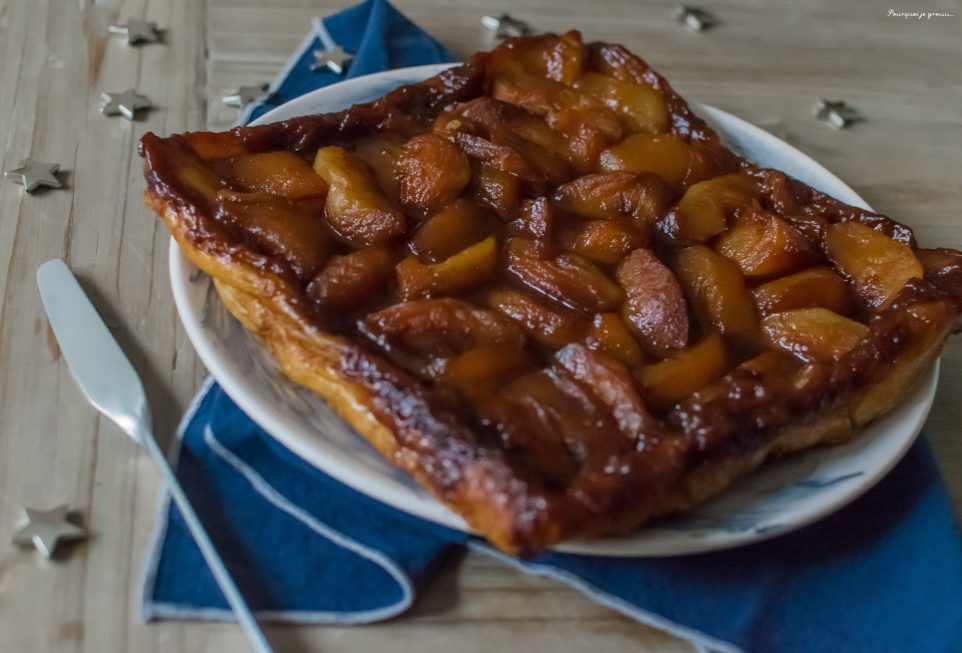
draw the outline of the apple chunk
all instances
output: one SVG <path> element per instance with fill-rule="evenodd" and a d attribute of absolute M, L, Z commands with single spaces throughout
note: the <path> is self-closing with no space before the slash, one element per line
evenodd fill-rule
<path fill-rule="evenodd" d="M 650 225 L 669 208 L 675 194 L 669 186 L 655 174 L 615 171 L 585 175 L 560 186 L 553 197 L 553 201 L 561 208 L 569 212 L 592 219 L 631 219 L 638 226 Z"/>
<path fill-rule="evenodd" d="M 236 189 L 248 192 L 263 192 L 294 199 L 323 196 L 328 188 L 323 179 L 314 171 L 309 163 L 294 153 L 282 151 L 242 155 L 214 161 L 211 165 Z"/>
<path fill-rule="evenodd" d="M 689 147 L 683 138 L 669 134 L 634 134 L 604 150 L 600 156 L 600 168 L 611 171 L 618 170 L 633 172 L 649 172 L 654 173 L 676 188 L 682 186 L 689 168 L 690 158 Z"/>
<path fill-rule="evenodd" d="M 754 302 L 745 285 L 744 277 L 735 263 L 702 245 L 695 245 L 678 251 L 675 263 L 675 270 L 689 298 L 707 322 L 723 334 L 744 341 L 752 341 L 757 334 L 757 315 Z"/>
<path fill-rule="evenodd" d="M 432 264 L 425 264 L 413 257 L 406 258 L 397 265 L 396 270 L 401 296 L 405 300 L 458 294 L 474 289 L 488 281 L 496 272 L 498 260 L 497 239 L 491 236 L 438 263 Z"/>
<path fill-rule="evenodd" d="M 816 261 L 818 254 L 814 246 L 804 236 L 783 220 L 766 212 L 757 204 L 744 212 L 744 216 L 719 237 L 715 250 L 737 263 L 745 277 L 760 277 L 786 274 L 807 267 Z"/>
<path fill-rule="evenodd" d="M 394 304 L 368 316 L 358 324 L 363 333 L 378 343 L 392 348 L 401 347 L 410 351 L 436 358 L 453 356 L 478 347 L 495 346 L 511 349 L 522 349 L 526 339 L 520 328 L 509 320 L 489 310 L 452 298 L 415 300 Z"/>
<path fill-rule="evenodd" d="M 589 333 L 585 342 L 590 349 L 603 353 L 630 365 L 639 365 L 645 362 L 646 357 L 638 343 L 629 331 L 620 317 L 614 313 L 601 313 L 595 316 Z"/>
<path fill-rule="evenodd" d="M 579 344 L 573 343 L 558 352 L 555 357 L 559 364 L 575 379 L 589 388 L 594 395 L 610 412 L 624 435 L 638 441 L 644 437 L 645 428 L 651 419 L 647 409 L 641 399 L 628 369 L 621 363 L 613 359 L 590 350 Z"/>
<path fill-rule="evenodd" d="M 553 257 L 539 242 L 530 239 L 515 237 L 507 241 L 507 272 L 519 282 L 546 297 L 571 308 L 589 313 L 609 311 L 618 306 L 622 298 L 622 291 L 604 272 L 584 258 L 573 254 L 561 254 Z"/>
<path fill-rule="evenodd" d="M 752 199 L 759 196 L 760 192 L 755 181 L 741 173 L 732 173 L 693 184 L 687 189 L 674 210 L 668 213 L 659 223 L 663 232 L 676 241 L 698 243 L 706 241 L 726 230 L 728 217 L 739 207 L 745 205 Z"/>
<path fill-rule="evenodd" d="M 503 219 L 509 219 L 514 216 L 521 199 L 521 181 L 517 176 L 488 165 L 480 165 L 475 172 L 470 187 L 470 193 L 477 202 L 492 209 Z"/>
<path fill-rule="evenodd" d="M 594 262 L 606 264 L 614 264 L 622 261 L 627 253 L 639 247 L 647 245 L 647 233 L 624 221 L 612 220 L 593 220 L 562 233 L 562 244 L 568 249 Z"/>
<path fill-rule="evenodd" d="M 868 334 L 869 328 L 865 325 L 823 308 L 802 308 L 769 315 L 761 322 L 766 339 L 770 345 L 783 349 L 807 361 L 829 362 L 838 360 L 852 349 Z"/>
<path fill-rule="evenodd" d="M 670 117 L 664 99 L 660 93 L 650 86 L 623 81 L 599 73 L 587 72 L 574 81 L 574 87 L 589 95 L 600 99 L 623 119 L 629 129 L 636 132 L 658 133 L 667 131 L 670 124 Z"/>
<path fill-rule="evenodd" d="M 656 350 L 677 349 L 685 346 L 688 341 L 689 324 L 688 313 L 683 292 L 671 270 L 666 266 L 649 249 L 636 249 L 617 269 L 617 279 L 625 291 L 627 298 L 623 308 L 625 319 L 635 333 L 650 347 Z"/>
<path fill-rule="evenodd" d="M 842 314 L 850 313 L 854 307 L 851 293 L 845 282 L 837 273 L 826 267 L 814 267 L 798 273 L 776 279 L 761 285 L 751 291 L 759 310 L 765 315 L 800 308 L 820 307 Z"/>
<path fill-rule="evenodd" d="M 258 248 L 270 255 L 280 257 L 287 261 L 296 276 L 303 281 L 311 279 L 322 267 L 334 250 L 333 238 L 323 218 L 324 199 L 314 199 L 294 201 L 264 193 L 245 194 L 222 191 L 217 194 L 216 217 L 218 221 L 235 225 L 257 244 Z"/>
<path fill-rule="evenodd" d="M 498 392 L 507 382 L 532 368 L 530 357 L 521 349 L 494 345 L 473 349 L 446 360 L 437 366 L 440 371 L 440 380 L 452 386 L 466 396 L 476 401 L 483 400 Z"/>
<path fill-rule="evenodd" d="M 723 339 L 718 333 L 712 332 L 700 342 L 672 357 L 636 370 L 635 377 L 645 390 L 644 397 L 655 405 L 666 406 L 679 401 L 724 375 L 728 369 L 728 353 Z"/>
<path fill-rule="evenodd" d="M 871 308 L 881 309 L 887 306 L 911 279 L 922 278 L 925 271 L 909 245 L 895 240 L 858 222 L 849 221 L 833 224 L 826 230 L 825 247 L 828 254 L 842 272 L 854 282 L 858 293 Z"/>
<path fill-rule="evenodd" d="M 381 189 L 369 167 L 360 159 L 342 147 L 331 146 L 318 149 L 314 163 L 314 169 L 329 185 L 326 208 L 327 218 L 333 229 L 348 242 L 359 247 L 382 244 L 398 239 L 404 235 L 406 230 L 406 220 L 404 214 L 394 206 Z"/>
<path fill-rule="evenodd" d="M 417 228 L 410 240 L 411 249 L 421 259 L 436 262 L 452 256 L 466 247 L 482 239 L 490 231 L 489 221 L 484 214 L 488 211 L 468 199 L 457 199 L 432 216 Z"/>
<path fill-rule="evenodd" d="M 528 335 L 543 345 L 554 349 L 558 349 L 569 343 L 583 338 L 588 328 L 588 324 L 585 316 L 545 299 L 509 287 L 500 287 L 489 291 L 487 298 L 487 305 L 520 325 Z"/>
<path fill-rule="evenodd" d="M 365 304 L 381 295 L 393 278 L 396 256 L 385 248 L 366 248 L 340 256 L 333 256 L 321 271 L 307 287 L 307 295 L 321 304 L 341 310 L 352 310 Z"/>
<path fill-rule="evenodd" d="M 405 207 L 426 215 L 436 212 L 457 198 L 471 180 L 471 169 L 467 156 L 450 140 L 434 134 L 423 134 L 414 137 L 405 144 L 395 164 L 395 175 L 398 182 L 398 192 L 401 204 Z"/>

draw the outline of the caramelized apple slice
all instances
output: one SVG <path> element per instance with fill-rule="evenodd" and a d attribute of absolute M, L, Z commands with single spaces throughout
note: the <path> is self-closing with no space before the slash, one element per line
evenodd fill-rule
<path fill-rule="evenodd" d="M 606 219 L 629 218 L 639 225 L 652 224 L 671 204 L 675 194 L 660 177 L 651 173 L 608 172 L 587 175 L 560 186 L 552 199 L 564 210 L 594 219 Z"/>
<path fill-rule="evenodd" d="M 487 302 L 489 306 L 517 323 L 534 339 L 542 344 L 554 349 L 562 347 L 566 344 L 583 338 L 588 326 L 585 317 L 557 304 L 511 288 L 503 287 L 493 289 L 488 293 Z"/>
<path fill-rule="evenodd" d="M 688 188 L 675 209 L 668 214 L 659 224 L 666 234 L 677 241 L 696 243 L 707 241 L 726 229 L 727 219 L 735 210 L 760 194 L 757 184 L 744 174 L 735 173 L 696 183 Z"/>
<path fill-rule="evenodd" d="M 513 216 L 517 210 L 520 202 L 521 190 L 521 184 L 518 177 L 493 167 L 482 165 L 476 171 L 472 180 L 472 195 L 479 203 L 492 209 L 503 219 L 507 219 Z"/>
<path fill-rule="evenodd" d="M 523 181 L 534 187 L 542 187 L 545 183 L 545 178 L 518 151 L 511 147 L 496 144 L 482 137 L 471 134 L 456 132 L 449 137 L 481 170 L 490 169 L 514 178 L 518 181 Z M 457 120 L 451 124 L 460 124 Z"/>
<path fill-rule="evenodd" d="M 216 202 L 218 194 L 225 190 L 225 182 L 209 168 L 191 160 L 183 160 L 176 169 L 177 180 L 188 190 L 198 194 L 209 203 Z"/>
<path fill-rule="evenodd" d="M 625 291 L 627 297 L 623 310 L 627 322 L 642 341 L 655 350 L 666 350 L 684 347 L 688 343 L 689 327 L 688 311 L 683 293 L 673 273 L 649 249 L 636 249 L 617 269 L 617 279 Z"/>
<path fill-rule="evenodd" d="M 482 400 L 494 394 L 512 379 L 532 368 L 530 356 L 520 349 L 495 345 L 470 350 L 444 361 L 440 368 L 439 380 L 458 390 L 461 394 L 475 401 Z"/>
<path fill-rule="evenodd" d="M 594 220 L 563 231 L 561 239 L 564 247 L 594 262 L 612 264 L 622 261 L 627 253 L 637 248 L 647 245 L 647 234 L 626 222 L 613 220 Z"/>
<path fill-rule="evenodd" d="M 606 354 L 629 365 L 636 366 L 645 362 L 645 357 L 638 343 L 627 329 L 619 316 L 614 313 L 600 313 L 594 317 L 591 329 L 585 341 L 590 349 Z"/>
<path fill-rule="evenodd" d="M 733 226 L 721 235 L 715 246 L 716 251 L 737 263 L 744 275 L 751 277 L 782 275 L 807 267 L 817 260 L 818 254 L 813 245 L 785 221 L 765 211 L 755 202 Z"/>
<path fill-rule="evenodd" d="M 454 140 L 468 156 L 490 164 L 492 155 L 496 155 L 503 163 L 498 168 L 518 175 L 527 181 L 536 184 L 542 180 L 557 183 L 570 176 L 567 162 L 568 146 L 563 136 L 549 127 L 543 120 L 520 107 L 486 97 L 479 98 L 456 105 L 435 119 L 434 129 L 435 133 Z M 512 168 L 519 165 L 511 159 L 519 155 L 536 174 L 532 175 Z"/>
<path fill-rule="evenodd" d="M 524 346 L 525 336 L 519 327 L 509 320 L 493 312 L 453 298 L 442 298 L 407 301 L 392 305 L 366 317 L 360 325 L 362 332 L 381 346 L 386 348 L 399 347 L 435 358 L 448 357 L 479 347 L 494 346 L 519 350 Z"/>
<path fill-rule="evenodd" d="M 393 205 L 381 189 L 367 165 L 353 154 L 338 145 L 318 149 L 314 163 L 314 169 L 331 188 L 327 196 L 326 212 L 328 220 L 334 230 L 351 244 L 359 247 L 382 244 L 398 239 L 406 233 L 406 222 L 404 214 Z"/>
<path fill-rule="evenodd" d="M 531 75 L 543 77 L 569 85 L 581 74 L 584 64 L 584 52 L 580 34 L 574 30 L 561 35 L 549 34 L 508 41 L 489 53 L 485 60 L 485 76 L 489 78 Z"/>
<path fill-rule="evenodd" d="M 924 270 L 909 245 L 895 240 L 858 222 L 842 222 L 830 226 L 826 231 L 825 246 L 828 255 L 845 275 L 852 279 L 859 294 L 870 307 L 877 309 L 885 308 L 911 279 L 922 278 Z"/>
<path fill-rule="evenodd" d="M 155 151 L 161 150 L 166 163 L 173 172 L 182 189 L 200 204 L 212 205 L 216 202 L 218 193 L 227 190 L 225 181 L 208 165 L 204 163 L 198 155 L 190 146 L 186 136 L 173 136 L 168 139 L 163 139 L 150 132 L 143 139 L 140 147 L 143 155 L 150 157 L 156 156 Z"/>
<path fill-rule="evenodd" d="M 504 448 L 514 459 L 523 460 L 527 467 L 551 484 L 564 488 L 578 471 L 578 467 L 568 447 L 553 418 L 540 403 L 527 393 L 533 385 L 550 384 L 550 378 L 542 371 L 533 371 L 524 374 L 505 385 L 495 397 L 479 401 L 475 396 L 475 411 L 483 423 L 490 424 L 497 433 Z"/>
<path fill-rule="evenodd" d="M 471 180 L 471 171 L 467 156 L 451 141 L 433 134 L 422 134 L 411 139 L 404 145 L 395 165 L 395 175 L 398 182 L 399 201 L 404 207 L 426 215 L 436 212 L 456 198 Z"/>
<path fill-rule="evenodd" d="M 620 431 L 608 408 L 586 387 L 573 379 L 567 371 L 559 365 L 553 365 L 541 370 L 522 375 L 504 387 L 502 395 L 517 398 L 518 402 L 534 410 L 543 424 L 561 436 L 570 455 L 577 461 L 583 463 L 589 459 L 606 459 L 619 449 L 625 449 L 631 446 L 631 440 L 620 436 Z M 528 432 L 517 430 L 525 424 L 521 422 L 514 425 L 502 423 L 498 425 L 510 433 L 510 437 L 525 440 L 531 437 Z M 502 439 L 508 433 L 502 432 Z"/>
<path fill-rule="evenodd" d="M 634 134 L 600 153 L 600 168 L 611 171 L 618 170 L 633 172 L 650 172 L 656 174 L 674 187 L 679 187 L 683 184 L 689 167 L 690 157 L 688 144 L 683 138 L 670 134 Z"/>
<path fill-rule="evenodd" d="M 713 332 L 697 344 L 672 357 L 636 370 L 635 377 L 644 389 L 643 396 L 654 405 L 667 406 L 679 401 L 724 375 L 729 367 L 728 354 L 723 340 L 718 334 Z"/>
<path fill-rule="evenodd" d="M 394 277 L 394 268 L 397 258 L 391 251 L 383 248 L 366 248 L 341 256 L 334 256 L 308 286 L 306 291 L 307 295 L 319 303 L 344 311 L 353 310 L 368 303 L 382 295 Z"/>
<path fill-rule="evenodd" d="M 752 290 L 756 304 L 762 313 L 769 314 L 800 308 L 821 307 L 842 314 L 848 314 L 853 310 L 853 304 L 851 294 L 843 279 L 833 271 L 825 267 L 814 267 L 795 274 L 770 281 Z"/>
<path fill-rule="evenodd" d="M 696 245 L 679 250 L 674 267 L 679 279 L 693 305 L 697 307 L 706 320 L 723 334 L 747 341 L 753 340 L 757 333 L 757 316 L 754 303 L 745 285 L 744 279 L 736 264 L 704 246 Z"/>
<path fill-rule="evenodd" d="M 400 157 L 405 140 L 401 135 L 388 132 L 378 132 L 369 136 L 359 138 L 353 145 L 353 153 L 369 167 L 375 176 L 380 187 L 389 197 L 394 198 L 398 197 L 398 185 L 395 175 L 395 163 Z"/>
<path fill-rule="evenodd" d="M 543 117 L 549 126 L 564 135 L 568 149 L 568 161 L 581 173 L 589 172 L 594 166 L 603 148 L 623 138 L 624 130 L 616 115 L 599 101 L 565 84 L 537 76 L 525 75 L 509 77 L 498 77 L 492 80 L 492 94 L 496 99 L 520 106 L 537 115 Z"/>
<path fill-rule="evenodd" d="M 486 210 L 470 200 L 464 199 L 457 199 L 424 222 L 415 232 L 410 241 L 411 249 L 420 259 L 435 262 L 449 257 L 480 240 L 490 231 L 489 219 L 485 215 Z M 490 220 L 496 221 L 492 216 Z"/>
<path fill-rule="evenodd" d="M 438 263 L 432 264 L 425 264 L 413 257 L 406 258 L 397 265 L 396 270 L 401 295 L 405 300 L 458 294 L 476 288 L 489 280 L 497 270 L 498 256 L 498 247 L 496 238 L 491 236 Z"/>
<path fill-rule="evenodd" d="M 598 400 L 607 407 L 614 418 L 621 432 L 627 437 L 637 440 L 643 437 L 647 426 L 652 420 L 636 389 L 630 373 L 623 363 L 588 349 L 582 345 L 574 343 L 567 346 L 556 354 L 556 360 L 575 379 L 588 387 Z"/>
<path fill-rule="evenodd" d="M 802 308 L 769 315 L 761 323 L 767 340 L 771 345 L 785 350 L 807 361 L 829 362 L 838 360 L 856 346 L 869 332 L 868 327 L 824 308 Z"/>
<path fill-rule="evenodd" d="M 511 233 L 526 236 L 530 236 L 540 240 L 548 241 L 552 239 L 558 219 L 557 212 L 544 196 L 539 198 L 522 202 L 518 218 L 511 222 Z"/>
<path fill-rule="evenodd" d="M 689 166 L 684 181 L 684 186 L 691 186 L 704 181 L 738 172 L 740 165 L 739 159 L 729 150 L 717 140 L 699 140 L 693 139 L 689 145 Z"/>
<path fill-rule="evenodd" d="M 244 141 L 231 131 L 224 132 L 189 132 L 182 135 L 201 159 L 207 160 L 219 158 L 232 157 L 246 154 L 246 147 Z"/>
<path fill-rule="evenodd" d="M 574 83 L 575 87 L 587 94 L 600 99 L 622 117 L 629 129 L 634 132 L 660 133 L 667 131 L 670 125 L 670 117 L 662 95 L 651 86 L 623 81 L 598 73 L 588 72 L 580 76 Z"/>
<path fill-rule="evenodd" d="M 305 160 L 293 153 L 284 151 L 276 151 L 253 154 L 246 154 L 212 162 L 213 167 L 217 170 L 230 182 L 231 186 L 239 190 L 249 192 L 263 192 L 294 199 L 323 196 L 327 191 L 327 185 Z"/>
<path fill-rule="evenodd" d="M 548 298 L 577 310 L 593 313 L 610 311 L 620 303 L 623 292 L 602 271 L 580 256 L 569 254 L 551 256 L 535 241 L 515 236 L 507 241 L 507 271 L 518 281 Z"/>
<path fill-rule="evenodd" d="M 216 219 L 236 226 L 256 242 L 263 251 L 286 261 L 299 279 L 306 280 L 314 276 L 333 252 L 332 238 L 323 219 L 323 200 L 301 200 L 297 202 L 267 194 L 244 194 L 221 191 L 217 197 Z"/>

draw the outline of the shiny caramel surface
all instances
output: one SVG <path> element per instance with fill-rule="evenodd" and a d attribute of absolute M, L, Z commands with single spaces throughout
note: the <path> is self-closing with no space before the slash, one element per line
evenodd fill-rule
<path fill-rule="evenodd" d="M 421 472 L 441 495 L 466 480 L 463 470 L 479 461 L 497 461 L 489 492 L 526 507 L 515 511 L 518 543 L 531 549 L 568 534 L 622 530 L 657 512 L 659 501 L 689 469 L 711 458 L 752 449 L 788 425 L 814 419 L 880 375 L 925 330 L 957 328 L 962 295 L 958 252 L 919 249 L 908 227 L 826 197 L 777 171 L 763 170 L 733 155 L 656 73 L 621 47 L 584 43 L 573 33 L 511 40 L 440 76 L 335 116 L 319 116 L 221 134 L 195 133 L 161 139 L 149 134 L 142 143 L 150 192 L 191 215 L 186 238 L 228 259 L 241 249 L 286 281 L 292 303 L 319 327 L 346 337 L 362 352 L 343 359 L 341 372 L 382 399 L 381 417 L 393 424 L 402 444 L 424 457 Z M 601 515 L 609 524 L 582 528 L 590 515 Z"/>

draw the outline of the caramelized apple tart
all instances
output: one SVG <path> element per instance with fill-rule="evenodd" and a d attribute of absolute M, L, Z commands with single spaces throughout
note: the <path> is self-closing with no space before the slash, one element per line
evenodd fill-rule
<path fill-rule="evenodd" d="M 583 42 L 577 32 L 512 39 L 432 78 L 345 111 L 219 133 L 147 134 L 141 142 L 149 205 L 161 216 L 186 256 L 212 276 L 225 305 L 274 354 L 288 378 L 317 392 L 355 429 L 494 544 L 511 553 L 535 553 L 565 539 L 625 533 L 658 516 L 692 507 L 775 455 L 842 441 L 892 407 L 936 358 L 947 335 L 962 328 L 962 253 L 918 247 L 911 229 L 883 216 L 841 203 L 776 170 L 762 168 L 733 154 L 657 73 L 621 46 Z"/>

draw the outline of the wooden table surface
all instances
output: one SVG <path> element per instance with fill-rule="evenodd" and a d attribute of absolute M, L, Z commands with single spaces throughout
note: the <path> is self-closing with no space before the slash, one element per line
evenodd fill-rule
<path fill-rule="evenodd" d="M 292 0 L 0 0 L 0 165 L 9 170 L 24 156 L 61 164 L 67 189 L 28 196 L 15 183 L 0 182 L 0 535 L 0 644 L 4 651 L 191 653 L 248 650 L 236 626 L 172 622 L 144 625 L 137 614 L 141 567 L 154 516 L 159 479 L 147 458 L 84 403 L 70 378 L 42 312 L 33 277 L 39 264 L 55 256 L 68 260 L 147 383 L 159 433 L 168 436 L 205 372 L 177 320 L 167 277 L 167 232 L 142 204 L 143 179 L 134 144 L 145 131 L 171 132 L 229 125 L 237 116 L 218 99 L 236 86 L 269 80 L 309 28 L 309 18 L 344 7 L 344 2 Z M 962 4 L 947 0 L 899 3 L 899 10 L 948 11 L 956 16 L 911 21 L 888 16 L 889 3 L 824 0 L 809 3 L 732 0 L 711 5 L 722 24 L 706 33 L 691 33 L 671 20 L 673 2 L 550 0 L 490 0 L 482 6 L 465 0 L 398 0 L 398 7 L 459 54 L 490 46 L 479 17 L 509 11 L 543 31 L 579 28 L 587 38 L 624 43 L 650 61 L 687 97 L 717 105 L 777 134 L 828 166 L 879 210 L 912 225 L 924 245 L 962 246 Z M 386 624 L 363 627 L 270 627 L 267 632 L 279 651 L 456 651 L 523 650 L 690 651 L 689 646 L 628 620 L 556 583 L 525 576 L 485 558 L 470 556 L 442 572 L 409 615 Z M 938 397 L 926 427 L 957 507 L 962 507 L 962 337 L 945 349 Z M 67 502 L 80 510 L 93 537 L 55 564 L 7 544 L 23 505 L 44 508 Z M 132 86 L 153 99 L 157 107 L 136 123 L 99 114 L 100 91 L 122 91 Z M 165 44 L 132 49 L 107 33 L 107 26 L 130 17 L 147 18 L 168 29 Z M 844 99 L 861 110 L 867 121 L 841 133 L 812 120 L 811 104 L 819 96 Z"/>

